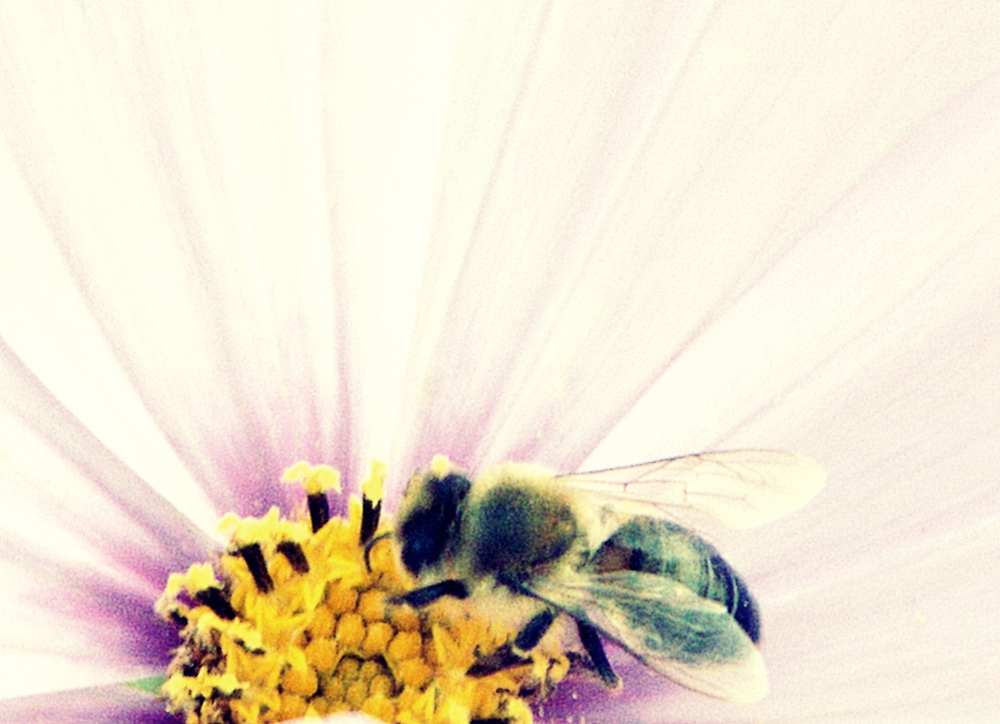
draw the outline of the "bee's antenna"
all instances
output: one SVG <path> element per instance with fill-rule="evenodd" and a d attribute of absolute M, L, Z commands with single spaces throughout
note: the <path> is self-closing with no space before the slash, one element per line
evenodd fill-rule
<path fill-rule="evenodd" d="M 364 550 L 364 559 L 367 571 L 371 574 L 373 571 L 371 565 L 370 556 L 371 550 L 376 544 L 385 539 L 391 537 L 392 533 L 390 532 L 385 532 L 367 541 Z"/>

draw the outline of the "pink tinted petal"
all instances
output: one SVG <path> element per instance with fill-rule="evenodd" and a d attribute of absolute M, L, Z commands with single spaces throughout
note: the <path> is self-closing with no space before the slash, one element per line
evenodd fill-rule
<path fill-rule="evenodd" d="M 108 681 L 163 667 L 173 637 L 152 612 L 152 606 L 170 571 L 185 569 L 192 561 L 204 559 L 215 544 L 107 450 L 35 380 L 6 347 L 0 344 L 0 386 L 10 391 L 4 398 L 0 421 L 5 446 L 0 488 L 5 508 L 0 516 L 3 577 L 7 583 L 2 593 L 4 615 L 0 635 L 8 659 L 14 651 L 62 656 L 81 667 L 92 661 L 92 679 L 75 672 L 69 681 L 61 682 L 59 676 L 21 678 L 16 667 L 4 680 L 4 694 Z"/>
<path fill-rule="evenodd" d="M 275 298 L 262 276 L 275 255 L 259 252 L 245 209 L 255 202 L 226 186 L 240 171 L 225 142 L 198 142 L 223 131 L 231 112 L 211 104 L 213 85 L 226 68 L 204 67 L 200 44 L 216 47 L 195 15 L 177 7 L 161 38 L 154 30 L 156 17 L 116 16 L 114 8 L 29 11 L 6 18 L 12 42 L 6 45 L 6 96 L 12 100 L 0 119 L 7 136 L 17 138 L 16 159 L 77 284 L 140 397 L 186 465 L 205 486 L 219 512 L 233 507 L 235 500 L 256 511 L 282 496 L 273 479 L 287 461 L 285 453 L 276 461 L 271 436 L 293 439 L 307 407 L 292 414 L 281 404 L 284 378 L 273 371 L 274 358 L 288 357 L 293 363 L 289 379 L 299 379 L 294 360 L 311 359 L 315 350 L 280 349 L 276 326 L 305 316 L 297 306 L 287 309 L 280 294 Z M 304 219 L 303 227 L 287 226 L 282 231 L 292 238 L 313 238 L 314 215 L 298 214 L 295 194 L 276 194 L 271 203 L 287 215 Z M 281 259 L 289 270 L 325 268 L 323 251 L 294 245 Z M 260 117 L 260 133 L 290 140 L 298 134 L 266 127 L 255 108 L 236 108 L 233 115 Z M 245 154 L 257 159 L 271 178 L 289 177 L 290 173 L 270 168 L 246 140 Z M 307 300 L 324 309 L 324 286 L 308 285 Z M 279 155 L 299 159 L 290 149 L 274 148 Z M 275 289 L 296 288 L 290 278 Z M 274 102 L 269 88 L 258 97 Z M 302 388 L 317 388 L 305 377 Z M 319 386 L 317 404 L 325 402 Z"/>
<path fill-rule="evenodd" d="M 116 565 L 148 582 L 194 558 L 203 556 L 212 547 L 212 541 L 96 441 L 44 388 L 6 347 L 0 344 L 0 382 L 8 392 L 3 399 L 4 424 L 7 431 L 6 469 L 0 482 L 7 490 L 7 500 L 35 507 L 36 518 L 21 517 L 26 529 L 39 520 L 80 535 Z"/>
<path fill-rule="evenodd" d="M 943 7 L 915 14 L 902 5 L 880 10 L 874 27 L 860 5 L 713 6 L 671 5 L 644 14 L 622 13 L 609 3 L 526 16 L 517 36 L 470 25 L 469 46 L 512 60 L 499 85 L 469 50 L 468 86 L 462 85 L 442 164 L 442 204 L 454 212 L 440 216 L 429 254 L 450 284 L 426 280 L 404 417 L 427 419 L 413 434 L 412 461 L 421 461 L 437 448 L 473 466 L 510 456 L 575 466 L 691 343 L 794 246 L 798 238 L 927 114 L 989 73 L 999 62 L 976 13 L 952 15 Z M 915 88 L 912 73 L 928 73 L 928 88 Z M 896 26 L 890 43 L 876 27 Z M 957 71 L 943 76 L 935 70 L 944 63 Z M 490 124 L 488 110 L 504 120 Z"/>
<path fill-rule="evenodd" d="M 0 701 L 0 721 L 4 724 L 20 724 L 28 722 L 49 722 L 53 724 L 92 724 L 99 721 L 108 724 L 176 724 L 177 718 L 167 714 L 160 699 L 153 695 L 125 685 L 110 686 L 53 693 L 36 696 Z"/>
<path fill-rule="evenodd" d="M 161 699 L 131 686 L 120 684 L 112 686 L 84 689 L 0 701 L 0 724 L 23 724 L 29 722 L 43 722 L 55 724 L 176 724 L 178 718 L 166 712 Z M 330 724 L 374 724 L 378 721 L 359 713 L 351 713 L 313 719 L 300 719 L 293 722 L 326 722 Z"/>
<path fill-rule="evenodd" d="M 0 239 L 0 255 L 5 261 L 0 267 L 0 337 L 59 402 L 105 446 L 204 530 L 213 531 L 216 516 L 197 482 L 186 471 L 141 402 L 97 324 L 50 233 L 41 210 L 5 145 L 0 144 L 0 213 L 7 231 Z"/>
<path fill-rule="evenodd" d="M 177 644 L 176 628 L 161 620 L 153 611 L 154 594 L 133 588 L 131 583 L 108 571 L 99 559 L 87 566 L 77 562 L 54 561 L 15 541 L 0 546 L 4 559 L 12 559 L 16 563 L 1 563 L 0 567 L 6 586 L 3 594 L 5 615 L 0 631 L 4 677 L 0 687 L 0 698 L 132 679 L 162 673 L 170 659 L 170 652 Z"/>
<path fill-rule="evenodd" d="M 760 439 L 740 431 L 801 387 L 812 383 L 820 365 L 837 355 L 837 368 L 847 364 L 854 375 L 864 375 L 874 344 L 890 351 L 939 327 L 950 325 L 981 306 L 1000 273 L 1000 260 L 989 240 L 999 224 L 994 201 L 1000 187 L 1000 173 L 989 159 L 1000 152 L 1000 131 L 994 121 L 1000 114 L 1000 74 L 959 97 L 918 129 L 759 282 L 685 350 L 585 463 L 591 468 L 715 447 L 762 444 Z M 800 420 L 788 422 L 791 434 L 804 423 Z M 611 459 L 610 449 L 628 459 Z M 813 413 L 798 405 L 800 416 Z M 851 384 L 841 375 L 836 384 Z"/>
<path fill-rule="evenodd" d="M 907 536 L 890 547 L 872 540 L 855 564 L 817 581 L 807 581 L 772 606 L 774 617 L 788 623 L 774 632 L 774 687 L 780 695 L 775 702 L 765 702 L 763 712 L 793 711 L 802 718 L 819 717 L 849 721 L 988 721 L 1000 708 L 1000 691 L 995 685 L 1000 659 L 994 636 L 1000 608 L 996 594 L 1000 580 L 995 568 L 996 541 L 1000 539 L 1000 497 L 995 491 L 979 502 L 980 513 L 948 533 Z M 856 532 L 845 526 L 848 538 Z"/>
<path fill-rule="evenodd" d="M 658 437 L 674 441 L 667 453 L 710 446 L 777 445 L 811 453 L 825 464 L 832 480 L 817 500 L 796 515 L 760 530 L 743 533 L 712 530 L 713 539 L 747 578 L 763 609 L 764 652 L 772 674 L 772 695 L 746 711 L 669 690 L 643 704 L 595 706 L 591 714 L 638 716 L 641 710 L 668 710 L 675 721 L 948 721 L 983 721 L 1000 706 L 995 680 L 1000 653 L 988 634 L 1000 613 L 1000 577 L 994 563 L 1000 520 L 997 434 L 1000 429 L 1000 344 L 994 332 L 1000 324 L 1000 220 L 996 208 L 1000 178 L 991 159 L 1000 153 L 1000 79 L 994 78 L 972 89 L 926 122 L 810 236 L 687 351 L 586 464 L 600 466 L 651 455 Z M 729 428 L 732 433 L 713 441 L 712 431 Z"/>
<path fill-rule="evenodd" d="M 416 10 L 387 27 L 378 14 L 318 7 L 288 10 L 188 8 L 153 8 L 139 15 L 113 8 L 28 9 L 5 17 L 1 82 L 6 102 L 0 120 L 16 164 L 85 301 L 140 399 L 194 478 L 204 485 L 217 510 L 261 511 L 286 496 L 275 480 L 285 466 L 299 457 L 338 463 L 352 480 L 354 459 L 387 450 L 405 362 L 430 211 L 453 26 L 447 15 Z"/>

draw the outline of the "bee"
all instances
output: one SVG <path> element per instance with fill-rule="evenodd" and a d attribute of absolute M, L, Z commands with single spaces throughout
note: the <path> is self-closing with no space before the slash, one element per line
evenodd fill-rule
<path fill-rule="evenodd" d="M 756 702 L 768 692 L 767 673 L 757 645 L 760 639 L 760 612 L 744 581 L 712 546 L 683 523 L 701 515 L 739 529 L 762 525 L 801 507 L 825 485 L 826 475 L 815 461 L 799 455 L 772 451 L 746 450 L 705 453 L 592 472 L 558 475 L 541 466 L 508 462 L 472 479 L 438 458 L 428 472 L 417 471 L 408 484 L 395 529 L 403 564 L 422 584 L 400 599 L 419 608 L 446 596 L 460 599 L 501 594 L 509 601 L 499 608 L 520 610 L 521 624 L 513 643 L 470 669 L 470 675 L 481 675 L 522 662 L 561 614 L 575 619 L 580 641 L 594 671 L 610 690 L 622 685 L 603 650 L 602 637 L 613 640 L 653 670 L 690 689 L 735 702 Z"/>

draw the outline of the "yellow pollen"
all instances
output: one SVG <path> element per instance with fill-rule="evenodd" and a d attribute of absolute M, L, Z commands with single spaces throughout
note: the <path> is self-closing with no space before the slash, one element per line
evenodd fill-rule
<path fill-rule="evenodd" d="M 333 490 L 341 493 L 340 472 L 327 465 L 312 466 L 308 463 L 300 461 L 287 469 L 282 476 L 282 481 L 287 483 L 300 484 L 305 490 L 310 495 Z"/>
<path fill-rule="evenodd" d="M 451 469 L 451 463 L 447 456 L 438 454 L 433 457 L 430 469 L 435 478 L 442 479 L 447 476 Z"/>
<path fill-rule="evenodd" d="M 363 496 L 374 503 L 380 502 L 384 496 L 384 483 L 387 472 L 387 466 L 384 462 L 376 460 L 371 463 L 371 469 L 369 477 L 364 480 L 361 485 L 361 491 Z"/>
<path fill-rule="evenodd" d="M 186 572 L 171 574 L 155 611 L 179 627 L 181 639 L 162 689 L 169 711 L 180 714 L 186 724 L 258 724 L 358 710 L 380 720 L 405 724 L 467 724 L 480 720 L 513 724 L 530 724 L 533 716 L 524 696 L 547 692 L 567 674 L 570 660 L 552 643 L 531 653 L 533 663 L 476 678 L 467 676 L 468 668 L 514 638 L 517 632 L 479 618 L 455 602 L 439 602 L 418 610 L 394 601 L 417 585 L 401 565 L 396 545 L 384 521 L 366 552 L 360 541 L 363 508 L 359 498 L 351 498 L 347 518 L 333 518 L 314 533 L 304 506 L 290 519 L 274 507 L 261 518 L 242 518 L 230 513 L 218 525 L 229 538 L 229 547 L 211 563 L 194 563 Z M 282 480 L 299 483 L 309 495 L 340 489 L 338 472 L 326 466 L 297 463 L 286 471 Z M 386 472 L 385 463 L 374 463 L 361 489 L 373 504 L 381 500 Z M 259 590 L 254 578 L 261 575 L 260 562 L 248 564 L 247 547 L 259 549 L 274 589 Z M 431 471 L 442 478 L 452 469 L 447 457 L 435 456 Z"/>

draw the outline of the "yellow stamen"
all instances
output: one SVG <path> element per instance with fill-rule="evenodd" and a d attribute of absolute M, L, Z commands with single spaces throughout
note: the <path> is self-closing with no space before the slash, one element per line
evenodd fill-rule
<path fill-rule="evenodd" d="M 447 456 L 438 454 L 433 457 L 430 469 L 435 478 L 442 479 L 446 477 L 451 470 L 451 463 Z"/>
<path fill-rule="evenodd" d="M 466 669 L 517 635 L 442 602 L 420 610 L 391 602 L 417 585 L 401 565 L 392 537 L 373 538 L 366 557 L 360 538 L 363 506 L 358 498 L 350 499 L 348 519 L 333 518 L 314 532 L 304 510 L 294 519 L 283 518 L 276 507 L 261 518 L 242 518 L 228 513 L 219 524 L 230 540 L 229 549 L 212 563 L 193 564 L 185 573 L 171 574 L 155 610 L 180 627 L 182 640 L 162 689 L 170 711 L 182 714 L 187 724 L 230 722 L 255 724 L 355 710 L 386 721 L 407 724 L 467 724 L 477 718 L 519 724 L 531 723 L 531 711 L 518 692 L 548 690 L 567 673 L 568 661 L 559 649 L 532 653 L 533 664 L 479 678 L 467 677 Z M 339 473 L 327 467 L 297 463 L 282 478 L 300 483 L 310 496 L 339 488 Z M 382 500 L 385 464 L 375 462 L 363 487 L 369 501 Z M 267 573 L 274 587 L 260 587 L 242 551 L 253 546 L 264 556 L 254 555 L 257 579 Z M 443 478 L 452 469 L 446 457 L 437 456 L 432 465 L 433 474 Z"/>
<path fill-rule="evenodd" d="M 282 481 L 287 483 L 300 484 L 305 490 L 310 495 L 331 490 L 341 493 L 340 472 L 327 465 L 312 466 L 308 463 L 300 461 L 287 469 L 282 476 Z"/>
<path fill-rule="evenodd" d="M 374 503 L 380 502 L 384 496 L 384 483 L 387 472 L 387 465 L 381 461 L 376 460 L 371 463 L 370 475 L 361 483 L 361 491 L 363 496 Z"/>

